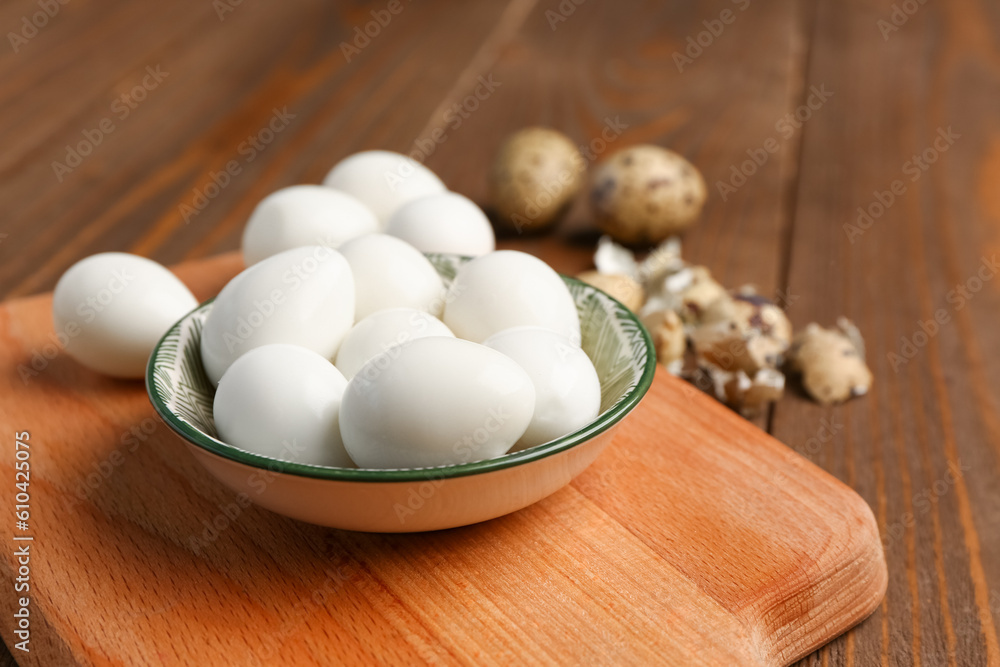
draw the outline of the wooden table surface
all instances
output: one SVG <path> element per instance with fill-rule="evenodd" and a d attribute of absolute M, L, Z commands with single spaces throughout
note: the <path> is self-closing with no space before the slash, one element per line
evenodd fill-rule
<path fill-rule="evenodd" d="M 687 3 L 514 0 L 508 2 L 378 1 L 358 6 L 311 1 L 179 0 L 163 3 L 19 1 L 0 4 L 0 22 L 8 41 L 0 55 L 0 297 L 49 291 L 63 270 L 85 255 L 108 250 L 130 251 L 171 263 L 234 249 L 253 204 L 276 187 L 319 180 L 340 157 L 368 147 L 418 152 L 452 189 L 483 202 L 487 164 L 505 133 L 528 124 L 552 124 L 600 156 L 630 143 L 654 142 L 686 154 L 705 174 L 711 193 L 701 223 L 685 237 L 685 254 L 732 287 L 748 282 L 783 301 L 795 326 L 849 316 L 864 333 L 876 382 L 870 395 L 840 407 L 820 408 L 793 391 L 759 424 L 857 490 L 872 506 L 884 538 L 890 580 L 885 602 L 870 619 L 802 662 L 809 665 L 1000 665 L 1000 417 L 1000 280 L 995 282 L 1000 200 L 1000 5 L 989 2 L 726 0 Z M 588 267 L 594 241 L 585 206 L 578 205 L 554 236 L 504 239 L 502 244 L 536 252 L 567 273 Z"/>

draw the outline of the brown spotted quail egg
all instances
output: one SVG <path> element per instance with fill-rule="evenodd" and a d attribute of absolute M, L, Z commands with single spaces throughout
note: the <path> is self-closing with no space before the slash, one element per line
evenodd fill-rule
<path fill-rule="evenodd" d="M 560 132 L 545 127 L 528 127 L 511 135 L 500 148 L 489 175 L 490 200 L 501 222 L 519 232 L 541 230 L 553 224 L 582 187 L 584 180 L 585 162 L 576 145 Z"/>
<path fill-rule="evenodd" d="M 617 152 L 595 170 L 591 178 L 591 199 L 597 224 L 605 232 L 621 242 L 634 244 L 656 243 L 688 229 L 698 218 L 707 195 L 705 182 L 698 170 L 682 156 L 672 151 L 653 145 L 638 145 Z"/>

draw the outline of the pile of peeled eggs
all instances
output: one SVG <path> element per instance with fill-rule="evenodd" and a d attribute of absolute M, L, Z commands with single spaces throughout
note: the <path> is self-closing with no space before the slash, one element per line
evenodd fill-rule
<path fill-rule="evenodd" d="M 580 345 L 580 324 L 574 300 L 560 276 L 541 260 L 519 251 L 496 251 L 492 227 L 484 213 L 469 199 L 449 191 L 434 173 L 405 156 L 385 151 L 367 151 L 350 156 L 334 166 L 321 185 L 297 185 L 274 192 L 259 203 L 245 227 L 242 248 L 246 267 L 221 290 L 205 318 L 201 334 L 201 358 L 207 378 L 216 385 L 214 419 L 220 439 L 235 447 L 272 458 L 325 466 L 376 468 L 411 468 L 467 463 L 542 444 L 580 429 L 599 415 L 601 390 L 597 372 Z M 194 297 L 170 271 L 151 260 L 123 253 L 102 253 L 76 263 L 60 280 L 54 293 L 54 323 L 68 354 L 89 368 L 117 377 L 142 377 L 151 349 L 171 326 L 198 305 Z M 471 257 L 447 286 L 425 253 L 445 253 Z"/>

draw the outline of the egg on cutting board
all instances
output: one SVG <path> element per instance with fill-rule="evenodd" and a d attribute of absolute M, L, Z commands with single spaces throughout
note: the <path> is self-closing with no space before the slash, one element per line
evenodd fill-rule
<path fill-rule="evenodd" d="M 473 201 L 462 195 L 452 192 L 445 192 L 426 196 L 403 203 L 388 220 L 385 232 L 406 241 L 423 253 L 442 253 L 476 257 L 491 252 L 495 249 L 495 236 L 489 220 L 485 214 Z"/>
<path fill-rule="evenodd" d="M 69 355 L 88 368 L 107 375 L 124 378 L 141 378 L 145 373 L 147 361 L 154 346 L 172 325 L 197 306 L 196 299 L 182 282 L 165 267 L 149 259 L 125 253 L 109 252 L 94 255 L 77 262 L 65 272 L 56 285 L 53 296 L 53 318 L 56 334 Z"/>
<path fill-rule="evenodd" d="M 378 311 L 359 321 L 351 330 L 343 341 L 336 358 L 336 366 L 349 381 L 368 362 L 376 357 L 380 357 L 379 363 L 372 365 L 369 369 L 378 370 L 390 363 L 394 357 L 393 347 L 411 340 L 432 336 L 454 337 L 453 333 L 439 320 L 426 312 L 410 308 L 391 308 Z"/>
<path fill-rule="evenodd" d="M 256 348 L 243 355 L 232 364 L 221 378 L 214 400 L 214 421 L 220 437 L 226 443 L 253 453 L 273 458 L 307 464 L 342 467 L 355 467 L 344 447 L 340 432 L 340 402 L 348 381 L 327 359 L 312 351 L 296 345 L 272 344 Z"/>
<path fill-rule="evenodd" d="M 414 247 L 395 237 L 384 234 L 369 234 L 347 242 L 339 249 L 351 267 L 356 290 L 356 319 L 360 320 L 379 310 L 395 307 L 408 307 L 426 311 L 437 316 L 443 305 L 444 285 L 440 276 L 428 259 Z"/>
<path fill-rule="evenodd" d="M 218 295 L 205 321 L 201 341 L 202 362 L 209 378 L 216 384 L 232 363 L 243 354 L 254 348 L 273 343 L 299 344 L 329 359 L 333 358 L 354 321 L 355 305 L 354 279 L 348 261 L 337 251 L 323 246 L 305 246 L 274 255 L 246 269 L 229 282 Z"/>
<path fill-rule="evenodd" d="M 473 259 L 460 268 L 448 291 L 442 320 L 458 337 L 480 343 L 495 333 L 515 326 L 530 325 L 538 326 L 556 331 L 578 344 L 580 340 L 580 323 L 574 300 L 566 285 L 555 271 L 541 260 L 526 253 L 510 250 L 501 250 Z"/>
<path fill-rule="evenodd" d="M 601 386 L 596 369 L 586 353 L 566 337 L 553 331 L 537 327 L 526 326 L 509 329 L 496 333 L 483 344 L 508 356 L 526 371 L 536 390 L 535 410 L 531 422 L 515 448 L 522 449 L 545 443 L 580 429 L 598 416 L 601 402 Z"/>
<path fill-rule="evenodd" d="M 455 338 L 427 337 L 407 342 L 397 347 L 395 358 L 383 368 L 369 372 L 367 365 L 351 379 L 342 399 L 340 424 L 344 444 L 352 459 L 362 468 L 413 468 L 467 463 L 502 456 L 519 440 L 531 420 L 535 402 L 535 389 L 527 373 L 509 357 L 484 346 Z"/>
<path fill-rule="evenodd" d="M 405 155 L 385 150 L 368 150 L 350 155 L 335 165 L 325 177 L 323 185 L 342 191 L 354 196 L 372 210 L 383 227 L 398 207 L 407 201 L 430 194 L 445 192 L 446 187 L 439 177 L 426 167 Z"/>
<path fill-rule="evenodd" d="M 250 266 L 270 256 L 286 250 L 309 245 L 320 245 L 336 248 L 349 239 L 377 231 L 379 223 L 374 213 L 365 205 L 349 194 L 319 185 L 295 185 L 275 191 L 259 202 L 248 221 L 242 237 L 242 248 L 245 265 Z"/>

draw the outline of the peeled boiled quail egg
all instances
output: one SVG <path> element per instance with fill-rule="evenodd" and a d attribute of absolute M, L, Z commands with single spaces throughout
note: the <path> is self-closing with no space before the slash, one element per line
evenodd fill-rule
<path fill-rule="evenodd" d="M 567 287 L 558 274 L 540 259 L 519 251 L 502 250 L 474 259 L 461 267 L 449 289 L 442 320 L 458 337 L 480 343 L 495 333 L 508 328 L 525 325 L 538 326 L 556 331 L 578 344 L 580 340 L 580 325 L 575 303 Z"/>
<path fill-rule="evenodd" d="M 411 245 L 395 237 L 383 234 L 371 234 L 348 241 L 339 249 L 352 268 L 356 292 L 356 319 L 360 320 L 381 309 L 396 307 L 409 307 L 437 314 L 443 305 L 444 286 L 440 276 L 426 257 Z"/>
<path fill-rule="evenodd" d="M 357 199 L 346 193 L 319 185 L 296 185 L 278 190 L 261 200 L 251 215 L 243 234 L 242 246 L 245 265 L 250 266 L 270 256 L 289 249 L 310 245 L 320 245 L 336 248 L 349 239 L 377 231 L 379 224 L 375 214 Z"/>
<path fill-rule="evenodd" d="M 535 390 L 526 372 L 507 356 L 481 345 L 453 338 L 429 337 L 406 342 L 395 349 L 398 353 L 390 364 L 370 374 L 366 365 L 349 383 L 341 404 L 341 431 L 346 449 L 354 461 L 362 468 L 406 468 L 459 464 L 497 457 L 507 452 L 523 434 L 531 419 L 535 401 Z"/>
<path fill-rule="evenodd" d="M 196 299 L 180 280 L 165 267 L 149 259 L 125 253 L 109 252 L 91 256 L 76 263 L 60 278 L 53 295 L 53 318 L 56 334 L 68 354 L 86 367 L 111 376 L 129 378 L 143 378 L 149 356 L 154 346 L 172 325 L 197 306 Z"/>
<path fill-rule="evenodd" d="M 259 455 L 300 463 L 342 467 L 355 467 L 344 448 L 340 430 L 340 402 L 348 381 L 327 359 L 312 351 L 296 345 L 272 344 L 256 348 L 243 355 L 233 363 L 221 378 L 214 400 L 214 421 L 221 439 L 231 445 Z"/>
<path fill-rule="evenodd" d="M 478 206 L 465 196 L 452 192 L 445 192 L 430 195 L 409 201 L 400 206 L 389 219 L 384 231 L 409 243 L 422 252 L 429 253 L 447 253 L 468 256 L 480 256 L 495 250 L 495 236 L 488 218 Z"/>
<path fill-rule="evenodd" d="M 418 197 L 446 191 L 445 185 L 433 172 L 413 159 L 398 153 L 381 150 L 371 150 L 357 153 L 345 158 L 335 165 L 324 179 L 324 185 L 353 195 L 373 211 L 383 227 L 392 214 L 401 204 Z"/>
<path fill-rule="evenodd" d="M 390 308 L 373 313 L 356 324 L 344 339 L 336 358 L 336 365 L 349 381 L 368 362 L 376 357 L 380 357 L 379 362 L 369 368 L 379 370 L 394 359 L 394 347 L 411 340 L 432 336 L 454 337 L 453 333 L 438 319 L 426 312 L 410 308 Z"/>
<path fill-rule="evenodd" d="M 348 261 L 337 251 L 323 246 L 305 246 L 274 255 L 246 269 L 227 284 L 219 294 L 204 324 L 201 341 L 202 360 L 208 376 L 215 384 L 238 357 L 252 349 L 271 343 L 287 343 L 301 345 L 329 359 L 335 355 L 341 342 L 353 324 L 355 307 L 354 281 Z"/>
<path fill-rule="evenodd" d="M 593 363 L 584 351 L 563 335 L 537 327 L 516 327 L 493 334 L 484 345 L 508 356 L 524 369 L 532 381 L 536 391 L 535 408 L 531 422 L 518 444 L 518 448 L 527 448 L 553 440 L 580 429 L 598 416 L 601 402 L 601 385 Z"/>

